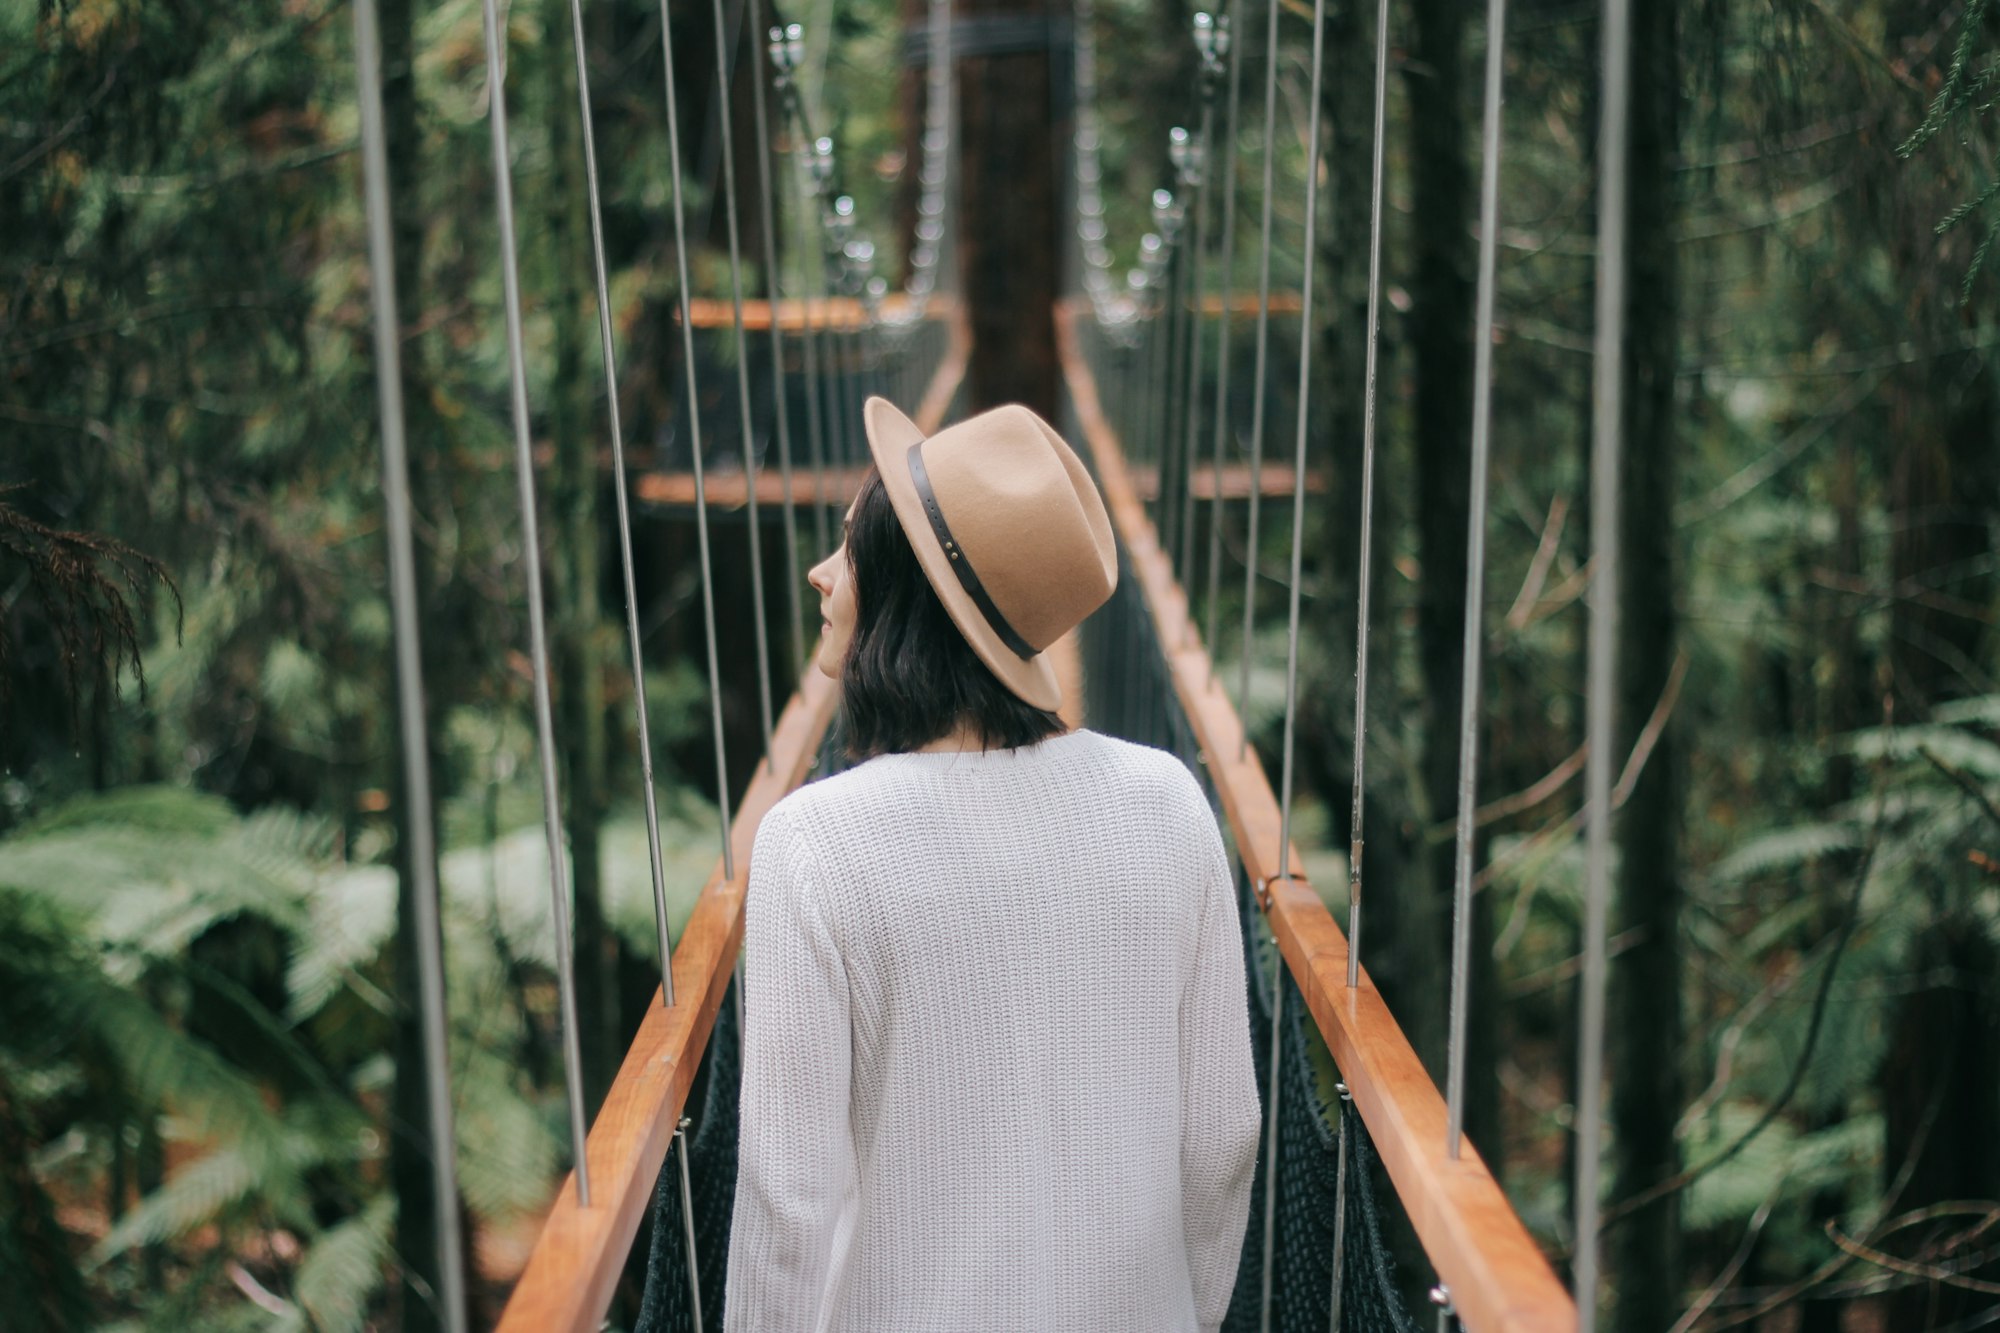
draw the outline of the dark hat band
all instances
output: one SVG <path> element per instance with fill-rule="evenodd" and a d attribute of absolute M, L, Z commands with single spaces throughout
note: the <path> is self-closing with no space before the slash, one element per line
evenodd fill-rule
<path fill-rule="evenodd" d="M 1030 645 L 1011 625 L 993 602 L 960 545 L 955 541 L 932 489 L 921 455 L 922 440 L 908 447 L 907 458 L 911 479 L 934 534 L 941 545 L 959 582 L 991 627 L 1006 646 L 1024 660 L 1034 659 L 1039 650 Z"/>

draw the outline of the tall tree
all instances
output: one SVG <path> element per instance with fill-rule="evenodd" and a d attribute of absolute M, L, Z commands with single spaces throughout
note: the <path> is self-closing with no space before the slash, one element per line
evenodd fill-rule
<path fill-rule="evenodd" d="M 606 722 L 600 581 L 601 521 L 593 363 L 587 345 L 595 328 L 594 307 L 583 295 L 592 263 L 575 65 L 567 35 L 571 29 L 569 0 L 545 0 L 543 24 L 551 39 L 543 53 L 541 112 L 549 139 L 550 170 L 540 193 L 545 233 L 553 362 L 548 423 L 555 459 L 548 499 L 555 533 L 548 552 L 554 598 L 551 640 L 574 902 L 573 926 L 577 997 L 587 1110 L 595 1110 L 610 1083 L 619 1059 L 615 937 L 606 924 L 603 901 L 602 834 L 606 805 Z"/>
<path fill-rule="evenodd" d="M 1673 519 L 1681 430 L 1675 395 L 1679 366 L 1681 287 L 1679 255 L 1682 6 L 1673 0 L 1633 7 L 1627 217 L 1629 253 L 1623 388 L 1625 463 L 1619 500 L 1623 543 L 1618 585 L 1618 757 L 1631 755 L 1661 702 L 1680 647 L 1677 605 L 1680 565 Z M 1615 933 L 1630 933 L 1631 944 L 1612 965 L 1608 1049 L 1614 1178 L 1622 1195 L 1671 1177 L 1680 1164 L 1676 1125 L 1683 1104 L 1681 943 L 1683 782 L 1678 731 L 1670 716 L 1658 734 L 1619 819 Z M 1670 1193 L 1619 1224 L 1610 1243 L 1617 1329 L 1653 1333 L 1683 1297 L 1679 1197 Z"/>
<path fill-rule="evenodd" d="M 1411 431 L 1413 505 L 1420 570 L 1417 620 L 1422 750 L 1415 872 L 1401 890 L 1411 937 L 1405 946 L 1416 984 L 1398 988 L 1395 1003 L 1413 1044 L 1442 1083 L 1445 1036 L 1444 989 L 1430 979 L 1448 974 L 1452 857 L 1437 831 L 1455 809 L 1464 614 L 1471 412 L 1473 254 L 1468 230 L 1473 196 L 1467 151 L 1465 35 L 1468 6 L 1449 0 L 1418 0 L 1410 6 L 1410 49 L 1403 71 L 1408 92 L 1412 207 L 1408 336 L 1412 376 Z"/>
<path fill-rule="evenodd" d="M 968 0 L 963 11 L 986 37 L 981 47 L 958 46 L 961 143 L 960 244 L 961 281 L 973 338 L 967 383 L 973 410 L 1017 401 L 1052 419 L 1057 414 L 1059 377 L 1054 338 L 1054 306 L 1060 294 L 1060 257 L 1065 251 L 1058 201 L 1064 197 L 1057 173 L 1066 159 L 1057 146 L 1066 127 L 1057 123 L 1058 92 L 1067 108 L 1067 88 L 1057 82 L 1052 35 L 1069 12 L 1065 0 Z"/>
<path fill-rule="evenodd" d="M 426 1053 L 419 1005 L 417 885 L 421 877 L 437 883 L 437 866 L 419 867 L 413 858 L 421 840 L 415 835 L 402 761 L 394 766 L 392 811 L 396 827 L 397 925 L 393 954 L 396 994 L 393 1045 L 395 1071 L 389 1171 L 396 1204 L 394 1243 L 402 1275 L 399 1292 L 402 1327 L 410 1333 L 429 1333 L 444 1324 L 438 1303 L 442 1290 L 433 1154 L 456 1147 L 437 1143 L 426 1092 Z M 379 11 L 383 85 L 383 127 L 389 150 L 389 188 L 399 330 L 416 329 L 423 309 L 423 261 L 426 224 L 422 193 L 422 125 L 415 73 L 414 0 L 381 0 Z M 437 481 L 443 442 L 430 406 L 432 396 L 420 339 L 404 337 L 400 361 L 418 505 L 428 507 L 449 502 Z M 430 752 L 430 772 L 439 772 L 436 686 L 443 661 L 438 633 L 423 637 L 424 676 L 433 688 L 427 692 L 420 733 Z M 419 545 L 416 577 L 420 604 L 433 600 L 433 553 Z M 394 699 L 387 654 L 382 661 L 383 694 Z"/>
<path fill-rule="evenodd" d="M 1941 704 L 2000 689 L 1994 659 L 1995 551 L 2000 542 L 2000 390 L 1993 353 L 1984 346 L 1963 350 L 1968 333 L 1990 329 L 1995 309 L 1991 279 L 1979 281 L 1977 267 L 1993 233 L 1970 255 L 1973 238 L 1960 233 L 1938 247 L 1922 226 L 1958 192 L 1977 188 L 1934 151 L 1901 173 L 1916 178 L 1911 187 L 1871 199 L 1884 212 L 1886 248 L 1905 316 L 1934 351 L 1891 377 L 1889 488 L 1889 691 L 1896 725 L 1922 725 Z M 1919 979 L 1893 1008 L 1889 1052 L 1880 1072 L 1886 1127 L 1883 1171 L 1900 1213 L 1959 1199 L 2000 1199 L 2000 1156 L 1991 1129 L 2000 1115 L 2000 960 L 2000 944 L 1976 905 L 1978 889 L 1963 866 L 1936 865 L 1917 877 L 1926 911 L 1911 940 L 1907 969 Z M 1931 14 L 1900 12 L 1886 26 L 1888 52 L 1938 83 L 1975 85 L 2000 35 L 1990 0 L 1965 5 L 1956 43 L 1939 43 Z M 1946 1325 L 1990 1308 L 1992 1300 L 1952 1283 L 1907 1283 L 1890 1298 L 1890 1323 L 1898 1328 Z M 1964 1243 L 1949 1217 L 1920 1224 L 1898 1240 L 1899 1253 L 1934 1253 L 1952 1265 Z M 1967 147 L 1988 137 L 1970 109 L 1946 122 Z M 1990 205 L 1975 215 L 1975 226 L 1991 227 Z M 1961 268 L 1962 296 L 1950 298 Z"/>

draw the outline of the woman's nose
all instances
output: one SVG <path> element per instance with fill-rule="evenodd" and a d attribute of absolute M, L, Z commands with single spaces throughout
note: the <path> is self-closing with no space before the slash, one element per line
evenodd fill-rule
<path fill-rule="evenodd" d="M 832 581 L 829 570 L 830 560 L 821 562 L 811 568 L 808 573 L 808 583 L 823 596 L 830 596 L 832 591 Z"/>

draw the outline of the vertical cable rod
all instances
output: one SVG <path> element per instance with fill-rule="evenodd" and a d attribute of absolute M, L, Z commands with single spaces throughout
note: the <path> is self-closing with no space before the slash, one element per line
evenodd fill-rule
<path fill-rule="evenodd" d="M 647 838 L 663 1002 L 669 1008 L 675 1004 L 662 848 L 655 789 L 635 578 L 625 454 L 618 392 L 617 369 L 601 212 L 601 200 L 580 0 L 570 0 L 580 120 L 582 126 L 598 315 L 613 462 L 619 541 Z"/>
<path fill-rule="evenodd" d="M 783 487 L 782 509 L 790 659 L 793 669 L 804 669 L 805 647 L 797 514 L 789 418 L 789 397 L 781 328 L 781 272 L 776 239 L 776 204 L 771 167 L 772 146 L 766 103 L 763 57 L 753 49 L 751 61 L 754 116 L 753 127 L 756 142 L 761 210 L 760 229 L 769 312 L 768 340 L 772 366 L 772 387 L 775 415 L 775 438 Z M 760 0 L 750 0 L 749 30 L 754 34 L 762 30 Z"/>
<path fill-rule="evenodd" d="M 1259 1315 L 1260 1333 L 1271 1333 L 1274 1286 L 1281 1091 L 1282 1030 L 1285 988 L 1285 963 L 1278 955 L 1273 970 L 1268 1086 L 1268 1121 L 1266 1131 L 1265 1185 Z"/>
<path fill-rule="evenodd" d="M 826 422 L 823 413 L 823 379 L 820 361 L 820 340 L 815 322 L 814 295 L 826 298 L 821 271 L 813 266 L 817 264 L 813 227 L 819 194 L 815 179 L 815 170 L 804 155 L 815 151 L 809 142 L 800 150 L 802 155 L 798 223 L 807 401 L 809 458 L 814 474 L 814 528 L 818 554 L 823 555 L 832 550 L 829 537 Z M 820 307 L 823 313 L 829 306 L 823 298 Z"/>
<path fill-rule="evenodd" d="M 1353 1113 L 1349 1104 L 1352 1095 L 1343 1081 L 1337 1085 L 1340 1099 L 1337 1115 L 1336 1148 L 1338 1154 L 1336 1170 L 1334 1234 L 1330 1264 L 1331 1274 L 1331 1288 L 1328 1325 L 1330 1333 L 1342 1333 L 1343 1278 L 1345 1263 L 1345 1236 L 1348 1188 L 1349 1156 L 1353 1146 L 1350 1138 Z"/>
<path fill-rule="evenodd" d="M 1506 0 L 1488 0 L 1480 223 L 1474 339 L 1475 359 L 1468 515 L 1468 541 L 1460 719 L 1458 789 L 1447 1067 L 1447 1153 L 1452 1160 L 1460 1158 L 1464 1116 L 1467 1009 L 1471 967 L 1472 883 L 1478 752 L 1478 724 L 1483 652 L 1483 611 L 1487 505 L 1491 434 L 1496 252 Z"/>
<path fill-rule="evenodd" d="M 1371 214 L 1363 424 L 1363 482 L 1361 504 L 1352 798 L 1348 873 L 1350 890 L 1347 983 L 1351 989 L 1359 984 L 1363 883 L 1366 724 L 1369 662 L 1372 538 L 1377 411 L 1388 45 L 1390 0 L 1379 0 L 1377 14 L 1374 125 L 1372 152 Z"/>
<path fill-rule="evenodd" d="M 682 1217 L 685 1245 L 685 1261 L 688 1275 L 693 1333 L 703 1333 L 704 1325 L 695 1231 L 695 1218 L 693 1209 L 689 1157 L 690 1142 L 687 1131 L 692 1122 L 684 1115 L 676 1126 L 675 1144 L 681 1188 Z"/>
<path fill-rule="evenodd" d="M 1166 466 L 1167 458 L 1159 443 L 1169 429 L 1168 394 L 1175 342 L 1178 260 L 1176 245 L 1162 222 L 1160 233 L 1160 266 L 1158 272 L 1159 299 L 1152 320 L 1151 348 L 1152 372 L 1145 399 L 1147 411 L 1145 448 L 1151 459 L 1154 476 L 1155 529 L 1161 535 L 1163 550 L 1171 537 L 1164 502 L 1168 480 Z M 1159 201 L 1164 191 L 1155 191 L 1154 213 L 1156 220 L 1165 217 Z"/>
<path fill-rule="evenodd" d="M 1184 181 L 1193 188 L 1192 281 L 1187 352 L 1187 378 L 1180 466 L 1178 578 L 1184 602 L 1190 611 L 1184 622 L 1184 640 L 1193 633 L 1192 592 L 1194 561 L 1194 507 L 1192 477 L 1200 453 L 1201 399 L 1200 384 L 1204 342 L 1204 314 L 1207 274 L 1207 228 L 1209 189 L 1208 158 L 1215 120 L 1213 81 L 1205 67 L 1202 78 L 1199 132 L 1188 148 Z"/>
<path fill-rule="evenodd" d="M 447 1333 L 468 1333 L 467 1296 L 455 1161 L 455 1128 L 450 1086 L 447 1015 L 434 818 L 427 738 L 411 503 L 390 211 L 376 0 L 356 0 L 355 15 L 357 81 L 373 307 L 373 331 L 382 444 L 382 478 L 406 820 L 412 837 L 406 860 L 416 918 L 420 1019 L 430 1131 L 441 1304 Z"/>
<path fill-rule="evenodd" d="M 746 514 L 753 622 L 761 722 L 766 764 L 773 741 L 773 706 L 762 555 L 762 535 L 756 484 L 757 474 L 750 389 L 748 343 L 744 320 L 739 216 L 729 91 L 732 65 L 723 0 L 712 0 L 719 95 L 716 116 L 723 181 L 741 438 L 741 463 L 746 485 Z M 725 790 L 718 799 L 728 800 Z"/>
<path fill-rule="evenodd" d="M 1311 65 L 1308 146 L 1306 166 L 1298 404 L 1296 425 L 1287 661 L 1282 770 L 1280 843 L 1276 879 L 1290 877 L 1290 832 L 1294 783 L 1299 624 L 1301 608 L 1306 452 L 1310 410 L 1312 330 L 1317 210 L 1319 190 L 1321 97 L 1326 0 L 1315 0 Z"/>
<path fill-rule="evenodd" d="M 1160 387 L 1162 424 L 1156 443 L 1159 476 L 1157 504 L 1170 563 L 1177 564 L 1180 539 L 1178 493 L 1173 487 L 1179 484 L 1178 467 L 1180 453 L 1175 444 L 1181 433 L 1181 396 L 1173 390 L 1173 376 L 1180 363 L 1190 318 L 1187 302 L 1191 262 L 1179 234 L 1184 222 L 1185 202 L 1173 204 L 1175 234 L 1168 236 L 1170 264 L 1167 270 L 1167 353 L 1163 362 Z"/>
<path fill-rule="evenodd" d="M 1276 96 L 1279 20 L 1278 0 L 1268 0 L 1266 11 L 1266 55 L 1257 321 L 1252 381 L 1254 388 L 1249 466 L 1252 480 L 1252 495 L 1248 507 L 1237 708 L 1239 716 L 1248 719 L 1260 518 L 1262 504 L 1261 475 L 1267 392 L 1266 381 L 1269 339 L 1272 234 L 1273 224 Z M 1248 725 L 1242 728 L 1238 759 L 1248 755 Z"/>
<path fill-rule="evenodd" d="M 1574 1275 L 1579 1333 L 1594 1333 L 1598 1298 L 1599 1168 L 1611 841 L 1611 800 L 1620 540 L 1619 507 L 1624 444 L 1622 410 L 1627 248 L 1627 146 L 1630 98 L 1630 0 L 1605 0 L 1602 49 L 1603 86 L 1598 145 L 1600 204 L 1596 273 L 1594 395 L 1592 426 L 1592 573 L 1588 648 L 1586 806 L 1588 813 L 1579 1070 L 1575 1096 L 1577 1136 Z"/>
<path fill-rule="evenodd" d="M 590 1198 L 573 949 L 568 900 L 568 873 L 559 802 L 543 590 L 512 197 L 501 30 L 494 0 L 482 0 L 497 222 L 500 235 L 505 320 L 533 680 L 533 688 L 550 881 L 565 1069 L 579 1206 L 590 1207 Z"/>
<path fill-rule="evenodd" d="M 1221 26 L 1229 45 L 1229 87 L 1225 113 L 1221 249 L 1222 268 L 1218 333 L 1217 376 L 1207 588 L 1206 644 L 1209 655 L 1209 686 L 1217 682 L 1222 515 L 1222 476 L 1230 415 L 1229 393 L 1235 233 L 1238 165 L 1238 132 L 1241 92 L 1240 0 L 1231 0 Z M 1249 503 L 1254 510 L 1259 498 L 1257 478 L 1252 476 Z"/>
<path fill-rule="evenodd" d="M 668 0 L 659 0 L 665 83 L 670 180 L 682 334 L 696 504 L 697 537 L 706 641 L 706 663 L 708 672 L 724 876 L 729 882 L 735 879 L 725 739 L 723 729 L 711 548 L 708 525 L 691 303 L 691 295 L 672 36 Z M 490 9 L 495 0 L 483 0 Z"/>

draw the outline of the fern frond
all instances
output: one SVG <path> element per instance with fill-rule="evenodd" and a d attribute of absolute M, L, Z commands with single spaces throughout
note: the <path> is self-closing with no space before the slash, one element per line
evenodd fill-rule
<path fill-rule="evenodd" d="M 293 1285 L 294 1298 L 319 1333 L 361 1333 L 371 1298 L 384 1285 L 395 1214 L 395 1199 L 386 1189 L 370 1201 L 360 1212 L 326 1231 L 307 1251 L 297 1271 Z"/>
<path fill-rule="evenodd" d="M 1953 767 L 1989 782 L 2000 781 L 2000 745 L 1959 728 L 1936 723 L 1917 726 L 1868 729 L 1849 737 L 1846 746 L 1850 753 L 1865 761 L 1889 760 L 1922 762 L 1925 751 Z"/>
<path fill-rule="evenodd" d="M 1938 706 L 1930 714 L 1935 723 L 1957 726 L 1981 726 L 2000 729 L 2000 694 L 1990 694 L 1956 701 Z"/>
<path fill-rule="evenodd" d="M 219 1148 L 179 1169 L 162 1187 L 142 1199 L 116 1223 L 89 1256 L 93 1268 L 134 1247 L 176 1239 L 216 1219 L 227 1208 L 246 1199 L 260 1183 L 269 1183 L 252 1156 L 234 1145 Z"/>
<path fill-rule="evenodd" d="M 1711 879 L 1720 884 L 1733 884 L 1778 871 L 1796 869 L 1832 852 L 1859 849 L 1863 844 L 1863 832 L 1858 826 L 1846 823 L 1818 823 L 1777 830 L 1754 838 L 1718 862 L 1710 872 Z"/>

